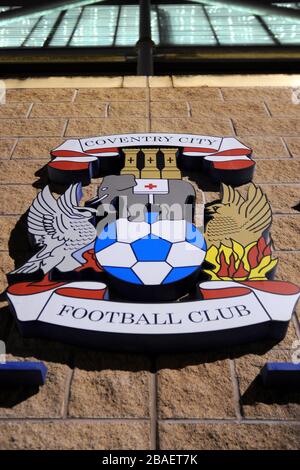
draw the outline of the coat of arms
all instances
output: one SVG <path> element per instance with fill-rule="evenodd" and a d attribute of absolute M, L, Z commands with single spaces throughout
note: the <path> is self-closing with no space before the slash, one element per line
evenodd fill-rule
<path fill-rule="evenodd" d="M 234 138 L 181 134 L 142 134 L 117 135 L 68 140 L 52 151 L 52 159 L 48 166 L 49 181 L 64 185 L 64 192 L 55 198 L 48 185 L 37 196 L 28 211 L 28 229 L 33 252 L 27 262 L 8 275 L 9 285 L 7 295 L 21 332 L 25 335 L 41 335 L 98 348 L 152 351 L 202 349 L 269 337 L 279 340 L 283 338 L 300 292 L 298 287 L 291 283 L 273 280 L 277 261 L 272 255 L 270 232 L 272 217 L 270 204 L 260 188 L 251 182 L 255 166 L 250 149 Z M 204 173 L 220 186 L 220 198 L 214 202 L 206 203 L 204 193 L 196 184 L 199 173 Z M 93 181 L 95 196 L 81 205 L 82 187 Z M 237 187 L 249 183 L 246 192 Z"/>

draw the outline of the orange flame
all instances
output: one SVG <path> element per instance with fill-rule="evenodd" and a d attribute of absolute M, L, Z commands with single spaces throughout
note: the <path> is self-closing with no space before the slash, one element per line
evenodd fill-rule
<path fill-rule="evenodd" d="M 228 247 L 221 244 L 218 250 L 213 244 L 207 252 L 205 260 L 212 264 L 215 267 L 204 271 L 210 275 L 212 280 L 245 280 L 249 279 L 254 280 L 267 280 L 266 276 L 277 264 L 277 259 L 271 259 L 271 251 L 270 244 L 267 244 L 264 237 L 260 237 L 258 241 L 251 243 L 245 247 L 232 239 L 232 246 Z"/>

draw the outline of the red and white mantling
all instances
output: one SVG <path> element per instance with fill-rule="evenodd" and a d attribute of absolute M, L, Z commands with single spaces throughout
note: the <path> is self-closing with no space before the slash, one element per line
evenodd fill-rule
<path fill-rule="evenodd" d="M 128 134 L 107 136 L 93 137 L 81 139 L 71 139 L 67 140 L 51 152 L 53 159 L 48 165 L 48 167 L 62 172 L 79 171 L 88 171 L 91 177 L 96 176 L 101 170 L 101 161 L 104 159 L 114 159 L 119 157 L 121 148 L 136 147 L 176 147 L 182 149 L 182 157 L 197 157 L 202 158 L 211 163 L 216 170 L 239 170 L 253 167 L 255 163 L 250 157 L 251 153 L 251 149 L 243 144 L 233 137 L 220 137 L 184 134 L 144 133 L 146 134 Z"/>

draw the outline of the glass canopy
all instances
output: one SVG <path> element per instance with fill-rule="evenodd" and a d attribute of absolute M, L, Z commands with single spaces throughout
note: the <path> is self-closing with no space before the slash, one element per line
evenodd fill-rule
<path fill-rule="evenodd" d="M 276 16 L 268 16 L 246 15 L 232 8 L 224 6 L 211 6 L 200 3 L 194 4 L 181 3 L 158 4 L 152 5 L 151 18 L 152 38 L 157 46 L 273 46 L 300 45 L 300 20 L 283 18 Z M 128 5 L 103 5 L 99 4 L 77 8 L 72 8 L 62 12 L 51 12 L 44 16 L 20 19 L 0 28 L 0 48 L 41 48 L 68 47 L 72 48 L 89 47 L 133 47 L 138 40 L 139 26 L 139 8 L 137 4 Z M 300 3 L 291 2 L 281 5 L 279 1 L 278 5 L 300 9 Z M 11 7 L 1 7 L 0 12 L 7 10 Z"/>

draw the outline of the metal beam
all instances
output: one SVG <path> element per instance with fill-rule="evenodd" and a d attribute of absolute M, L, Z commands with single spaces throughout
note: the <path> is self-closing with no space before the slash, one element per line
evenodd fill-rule
<path fill-rule="evenodd" d="M 208 5 L 219 6 L 224 6 L 231 7 L 235 9 L 240 11 L 245 14 L 258 15 L 264 16 L 269 15 L 287 18 L 300 20 L 300 10 L 292 9 L 294 8 L 281 7 L 267 3 L 255 0 L 200 0 L 196 3 L 203 3 Z"/>
<path fill-rule="evenodd" d="M 36 4 L 10 10 L 4 12 L 0 14 L 0 26 L 4 26 L 11 23 L 24 18 L 31 17 L 29 18 L 41 16 L 53 11 L 57 12 L 77 7 L 79 7 L 91 4 L 99 3 L 99 0 L 51 0 L 53 1 L 48 0 L 44 2 L 41 0 L 40 4 Z"/>
<path fill-rule="evenodd" d="M 139 39 L 136 44 L 138 56 L 137 59 L 137 75 L 144 75 L 148 76 L 153 75 L 153 52 L 154 42 L 152 41 L 151 30 L 151 0 L 140 0 L 139 5 L 140 5 L 139 18 Z"/>

